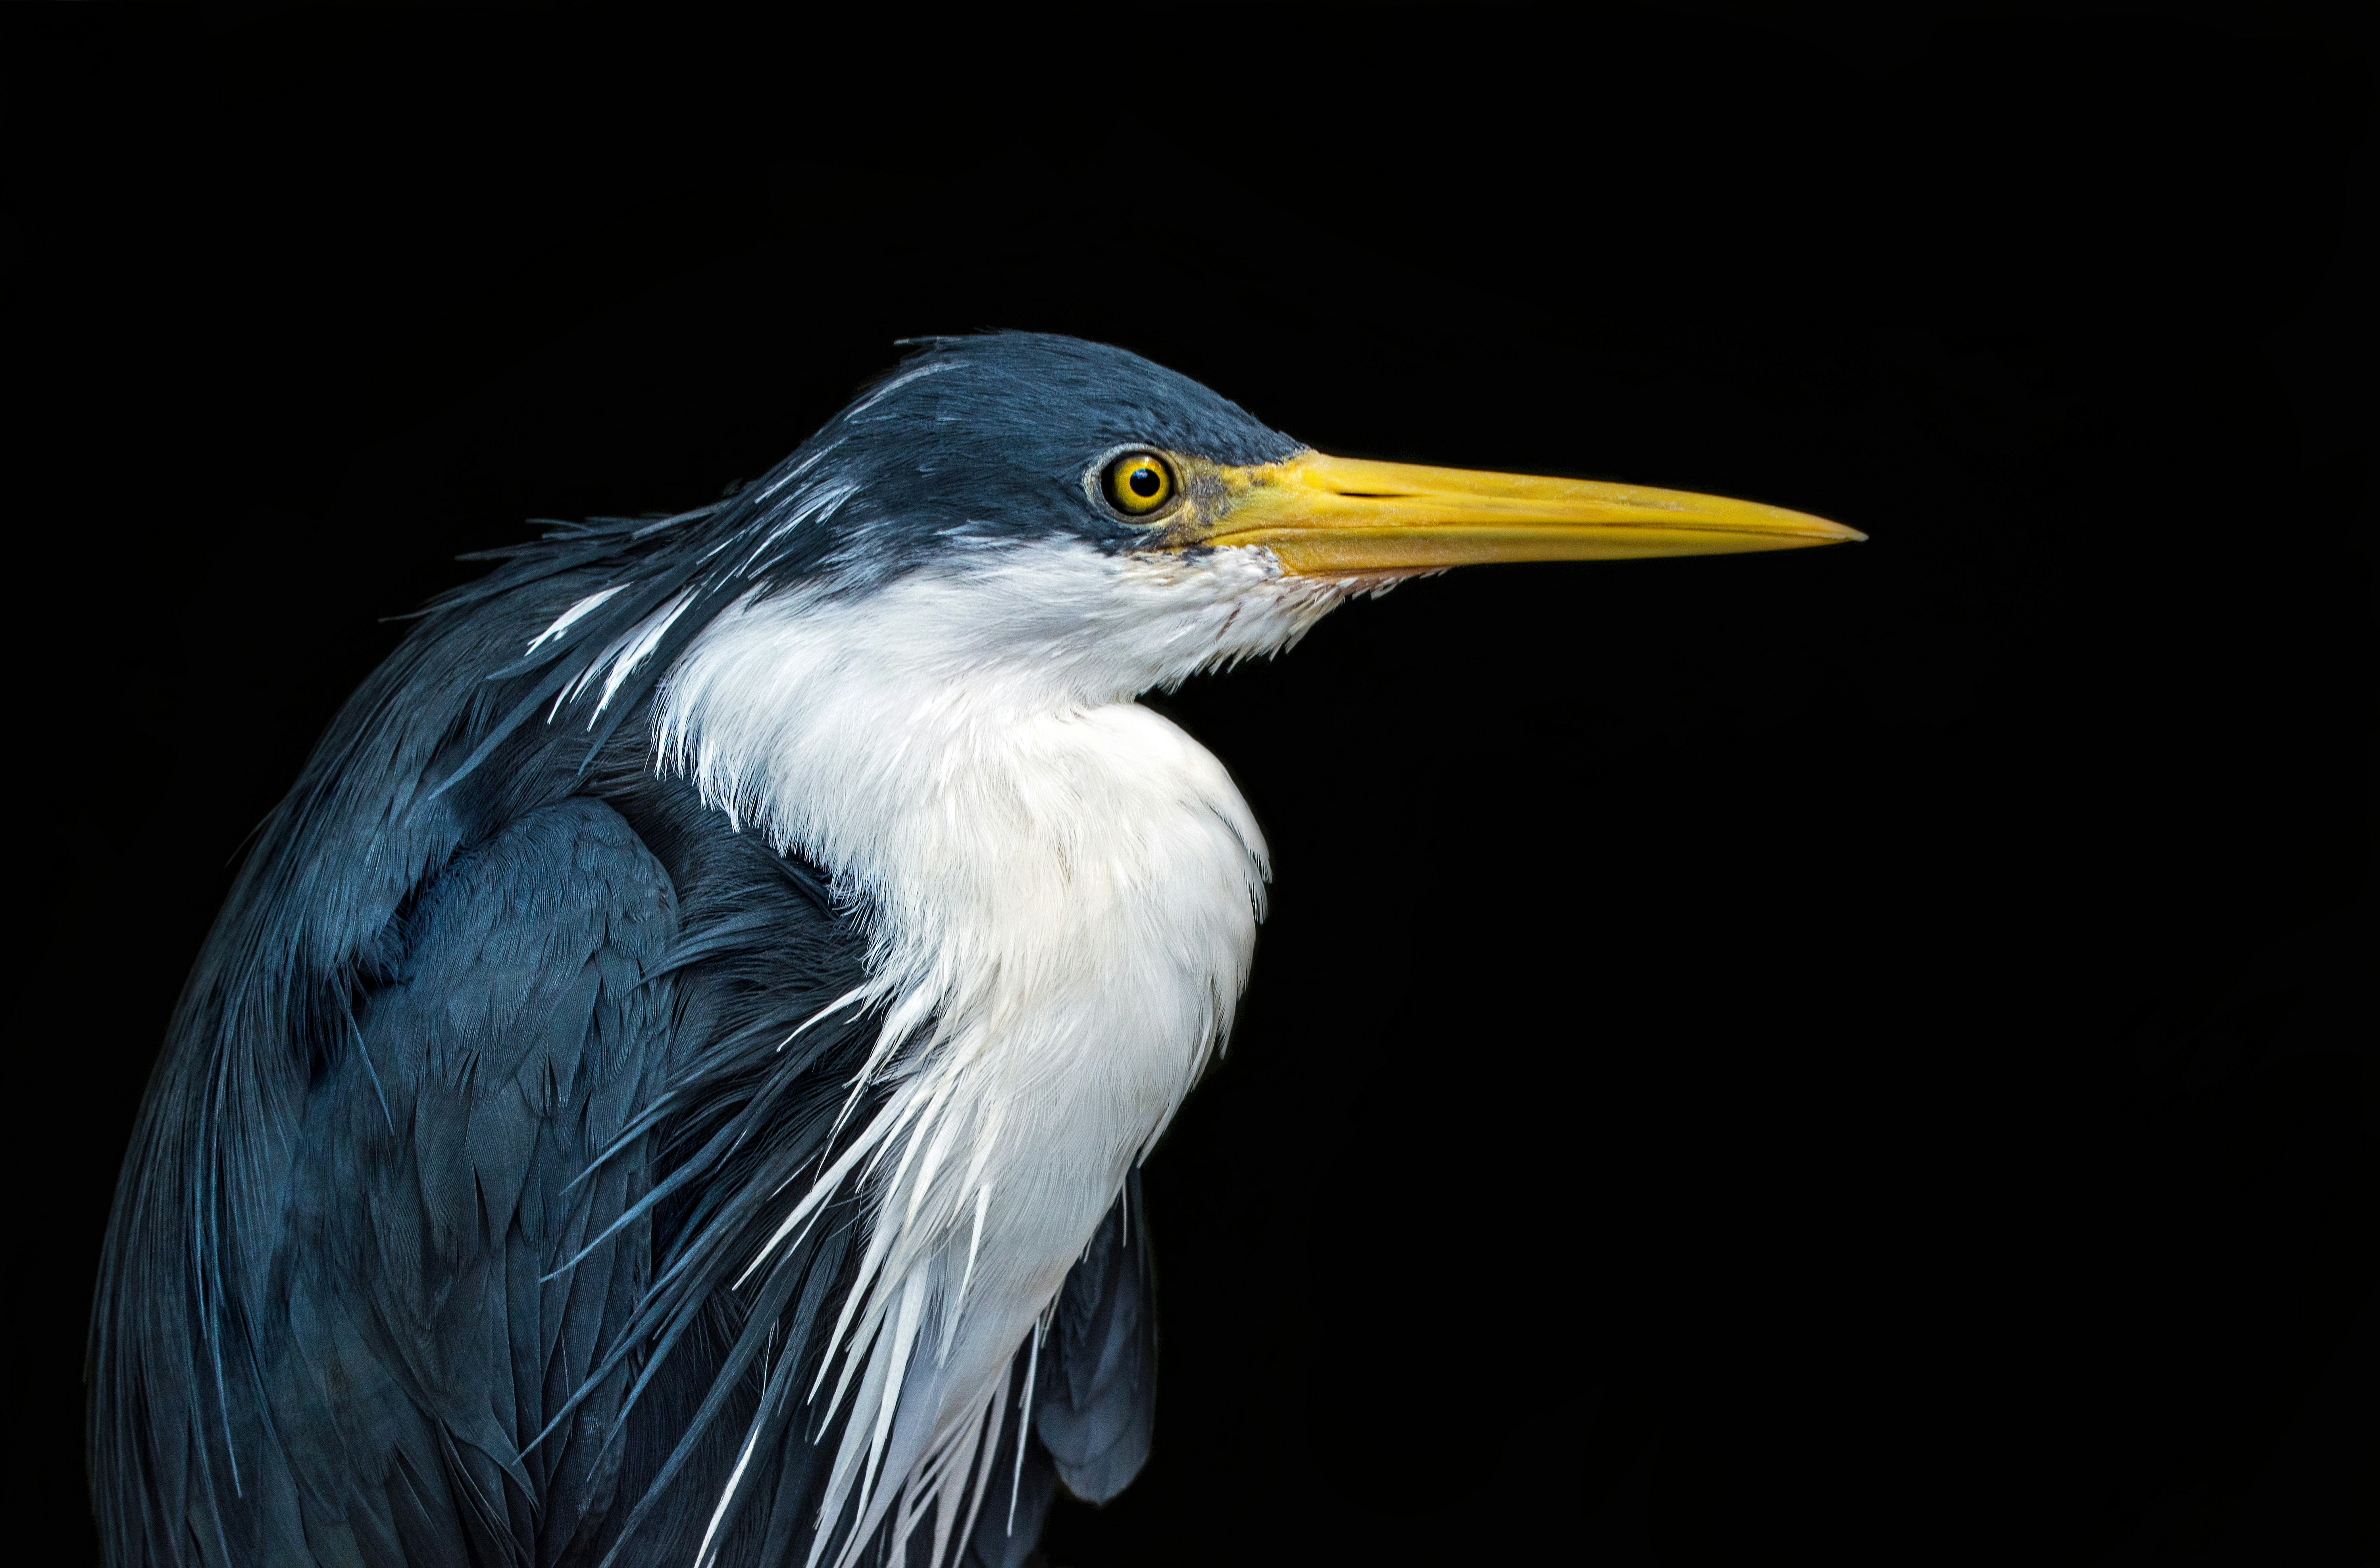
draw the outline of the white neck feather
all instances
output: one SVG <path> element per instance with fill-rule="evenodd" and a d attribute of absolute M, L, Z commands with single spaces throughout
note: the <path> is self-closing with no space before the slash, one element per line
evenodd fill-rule
<path fill-rule="evenodd" d="M 826 1502 L 831 1521 L 856 1490 L 860 1523 L 846 1559 L 897 1502 L 905 1531 L 933 1502 L 940 1543 L 966 1494 L 980 1505 L 1012 1355 L 1046 1314 L 1072 1263 L 1228 1031 L 1248 970 L 1269 867 L 1258 826 L 1220 764 L 1180 730 L 1131 699 L 1207 666 L 1286 646 L 1342 598 L 1349 585 L 1284 578 L 1264 551 L 1238 550 L 1160 564 L 1071 545 L 1008 546 L 863 593 L 802 590 L 736 607 L 706 629 L 670 671 L 657 706 L 660 754 L 735 820 L 825 867 L 868 926 L 870 983 L 853 1001 L 884 1005 L 887 1019 L 864 1080 L 886 1090 L 881 1108 L 786 1217 L 780 1242 L 846 1179 L 864 1183 L 875 1205 L 869 1248 L 837 1328 L 836 1404 L 857 1383 Z"/>

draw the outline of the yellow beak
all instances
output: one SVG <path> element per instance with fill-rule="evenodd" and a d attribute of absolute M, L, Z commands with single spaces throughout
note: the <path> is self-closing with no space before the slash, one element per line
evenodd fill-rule
<path fill-rule="evenodd" d="M 1275 464 L 1219 471 L 1220 489 L 1178 538 L 1180 546 L 1266 546 L 1291 573 L 1305 575 L 1425 572 L 1480 562 L 1597 560 L 1785 549 L 1863 539 L 1861 532 L 1817 517 L 1762 504 L 1674 490 L 1585 481 L 1347 459 L 1309 452 Z"/>

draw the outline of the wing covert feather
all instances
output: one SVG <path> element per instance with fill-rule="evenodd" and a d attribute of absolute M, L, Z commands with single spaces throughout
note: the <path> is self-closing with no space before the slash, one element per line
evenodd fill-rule
<path fill-rule="evenodd" d="M 310 1093 L 291 1176 L 289 1226 L 277 1269 L 287 1313 L 258 1347 L 272 1457 L 288 1469 L 305 1537 L 320 1561 L 380 1564 L 419 1561 L 427 1547 L 492 1564 L 553 1562 L 617 1488 L 618 1449 L 601 1456 L 619 1388 L 588 1398 L 535 1442 L 592 1369 L 645 1286 L 651 1248 L 644 1227 L 624 1228 L 566 1272 L 555 1269 L 626 1211 L 650 1181 L 644 1161 L 613 1161 L 571 1188 L 619 1134 L 672 1057 L 670 980 L 647 981 L 677 934 L 676 897 L 667 874 L 610 806 L 579 798 L 533 811 L 448 866 L 407 911 L 398 972 L 358 1007 L 358 1050 L 329 1067 Z"/>

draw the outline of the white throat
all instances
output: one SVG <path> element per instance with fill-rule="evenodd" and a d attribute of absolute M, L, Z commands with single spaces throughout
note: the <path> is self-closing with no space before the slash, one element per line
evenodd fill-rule
<path fill-rule="evenodd" d="M 815 1217 L 836 1188 L 862 1182 L 874 1203 L 871 1238 L 828 1361 L 834 1404 L 853 1400 L 825 1502 L 830 1523 L 856 1493 L 859 1518 L 845 1560 L 897 1502 L 903 1534 L 933 1505 L 938 1562 L 965 1498 L 981 1507 L 998 1433 L 1011 1357 L 1046 1318 L 1067 1271 L 1227 1033 L 1248 969 L 1269 868 L 1257 824 L 1218 760 L 1133 696 L 1207 666 L 1287 645 L 1344 597 L 1347 585 L 1283 577 L 1264 551 L 1233 551 L 1158 565 L 1069 545 L 1009 546 L 999 556 L 925 569 L 871 592 L 797 591 L 734 608 L 703 632 L 668 674 L 656 709 L 660 754 L 735 820 L 825 868 L 868 926 L 869 983 L 850 1003 L 884 1006 L 887 1019 L 863 1082 L 884 1090 L 882 1106 L 786 1216 L 779 1240 Z"/>

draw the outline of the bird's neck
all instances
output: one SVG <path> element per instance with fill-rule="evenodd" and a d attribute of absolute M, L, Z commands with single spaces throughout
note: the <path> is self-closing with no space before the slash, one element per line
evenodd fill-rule
<path fill-rule="evenodd" d="M 986 645 L 983 615 L 953 616 L 924 584 L 905 604 L 897 586 L 856 600 L 786 596 L 731 610 L 706 631 L 672 672 L 657 706 L 662 766 L 682 766 L 731 818 L 825 868 L 868 924 L 874 999 L 888 1010 L 880 1082 L 935 1083 L 947 1149 L 900 1202 L 927 1232 L 970 1219 L 988 1182 L 990 1226 L 1010 1243 L 995 1262 L 989 1234 L 971 1299 L 989 1286 L 1038 1312 L 1111 1203 L 1130 1164 L 1160 1132 L 1227 1031 L 1251 958 L 1267 872 L 1262 837 L 1244 800 L 1217 759 L 1164 718 L 1129 700 L 1100 700 L 1060 657 L 1001 656 L 1027 639 Z"/>
<path fill-rule="evenodd" d="M 657 708 L 662 765 L 686 768 L 713 804 L 828 870 L 870 933 L 870 995 L 887 1019 L 872 1067 L 880 1107 L 854 1138 L 874 1176 L 868 1262 L 846 1309 L 848 1355 L 895 1359 L 856 1381 L 848 1432 L 877 1429 L 886 1398 L 898 1398 L 882 1474 L 898 1478 L 966 1436 L 1120 1188 L 1225 1036 L 1248 969 L 1268 874 L 1263 841 L 1247 806 L 1217 759 L 1163 718 L 1124 697 L 1102 700 L 1057 657 L 1006 657 L 984 641 L 984 617 L 949 615 L 926 585 L 917 600 L 788 597 L 740 607 L 711 624 L 672 670 Z M 927 1338 L 883 1333 L 889 1313 Z"/>
<path fill-rule="evenodd" d="M 926 579 L 852 598 L 788 595 L 734 609 L 709 627 L 670 674 L 656 711 L 662 766 L 685 768 L 712 804 L 827 870 L 867 923 L 882 999 L 925 1009 L 941 1031 L 1090 1005 L 1111 1029 L 1170 992 L 1188 1000 L 1169 1029 L 1212 1033 L 1224 1026 L 1245 973 L 1268 869 L 1262 838 L 1250 812 L 1219 761 L 1173 725 L 1129 699 L 1147 681 L 1066 646 L 1081 615 L 1050 615 L 1045 585 L 1017 610 L 1052 622 L 1025 629 L 973 602 L 953 606 L 942 585 Z M 1194 1072 L 1208 1042 L 1182 1042 Z"/>
<path fill-rule="evenodd" d="M 1153 568 L 1078 549 L 1011 547 L 1005 557 L 855 592 L 795 590 L 735 607 L 710 625 L 670 671 L 655 710 L 662 766 L 686 769 L 712 803 L 828 870 L 868 923 L 880 996 L 905 1027 L 932 1018 L 940 1038 L 981 1026 L 1007 1039 L 1089 1031 L 1116 1051 L 1145 1029 L 1154 1103 L 1134 1120 L 1161 1122 L 1225 1028 L 1245 976 L 1267 874 L 1265 846 L 1249 809 L 1218 761 L 1172 724 L 1131 700 L 1139 692 L 1212 664 L 1285 645 L 1342 597 L 1342 589 L 1289 580 L 1257 552 L 1222 564 Z"/>
<path fill-rule="evenodd" d="M 1132 695 L 1212 660 L 1280 645 L 1335 601 L 1302 587 L 1202 604 L 1175 584 L 1135 583 L 1079 556 L 1058 563 L 1072 584 L 1038 571 L 916 578 L 856 596 L 792 593 L 739 606 L 710 625 L 671 670 L 655 706 L 661 765 L 687 771 L 711 803 L 828 871 L 870 935 L 870 998 L 886 1019 L 869 1075 L 880 1099 L 837 1168 L 862 1172 L 873 1200 L 867 1260 L 845 1309 L 847 1373 L 869 1343 L 868 1375 L 855 1380 L 845 1447 L 875 1429 L 890 1478 L 967 1447 L 1018 1346 L 1050 1303 L 1137 1159 L 1150 1147 L 1227 1033 L 1252 954 L 1268 872 L 1263 840 L 1246 804 L 1216 758 Z M 1091 572 L 1111 573 L 1102 600 Z"/>

